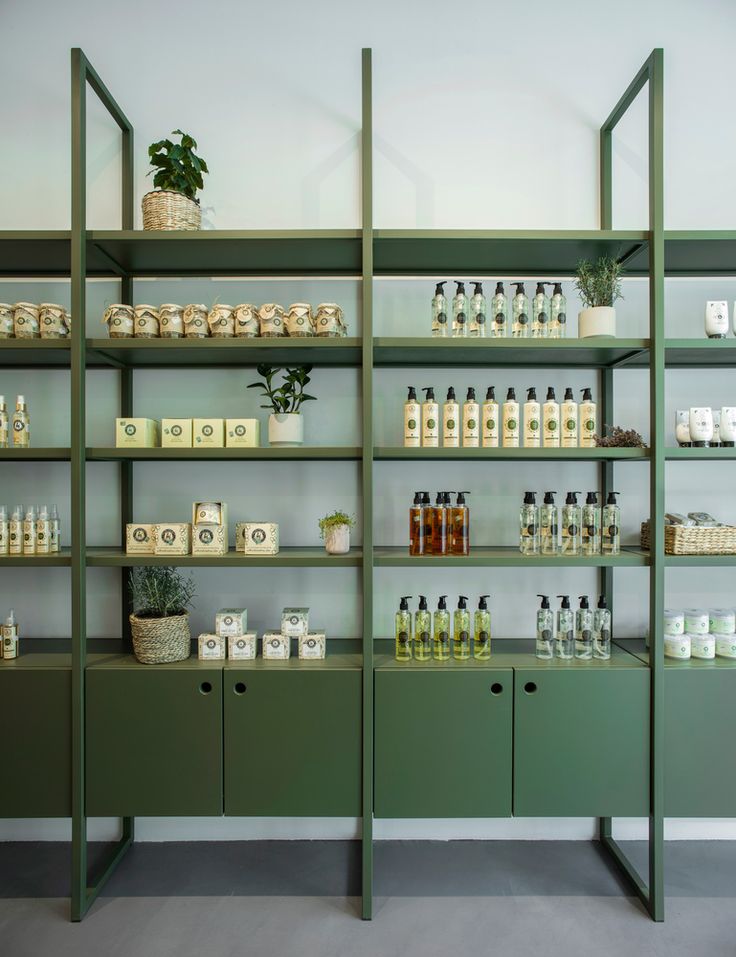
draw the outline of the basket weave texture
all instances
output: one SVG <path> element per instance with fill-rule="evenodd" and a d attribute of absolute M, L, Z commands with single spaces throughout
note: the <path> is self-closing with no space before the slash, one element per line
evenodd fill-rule
<path fill-rule="evenodd" d="M 133 614 L 129 615 L 134 655 L 141 663 L 156 664 L 175 662 L 187 659 L 190 655 L 190 645 L 189 614 L 185 614 L 160 618 L 140 618 Z"/>
<path fill-rule="evenodd" d="M 144 195 L 142 200 L 143 226 L 144 230 L 197 230 L 201 228 L 201 208 L 197 202 L 176 191 L 160 190 L 154 190 Z"/>
<path fill-rule="evenodd" d="M 669 525 L 664 528 L 665 544 L 665 554 L 672 555 L 703 555 L 736 554 L 736 527 L 732 526 L 706 527 Z M 643 550 L 650 550 L 650 533 L 649 522 L 643 522 L 641 528 L 641 544 Z"/>

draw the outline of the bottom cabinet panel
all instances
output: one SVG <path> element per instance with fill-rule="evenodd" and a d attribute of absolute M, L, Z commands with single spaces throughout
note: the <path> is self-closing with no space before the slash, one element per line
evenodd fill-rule
<path fill-rule="evenodd" d="M 549 671 L 532 669 L 515 671 L 514 784 L 514 814 L 520 816 L 647 816 L 649 809 L 649 671 L 643 668 Z"/>
<path fill-rule="evenodd" d="M 382 818 L 421 817 L 447 818 L 509 816 L 511 809 L 513 671 L 506 670 L 449 671 L 387 668 L 375 672 L 375 815 Z"/>
<path fill-rule="evenodd" d="M 291 670 L 268 670 L 228 668 L 225 672 L 225 813 L 229 815 L 271 816 L 359 816 L 361 812 L 361 699 L 361 669 L 299 669 L 296 662 Z"/>
<path fill-rule="evenodd" d="M 175 816 L 218 815 L 222 813 L 222 670 L 197 667 L 195 662 L 187 667 L 168 665 L 136 665 L 114 668 L 92 667 L 87 670 L 87 814 L 91 816 Z"/>

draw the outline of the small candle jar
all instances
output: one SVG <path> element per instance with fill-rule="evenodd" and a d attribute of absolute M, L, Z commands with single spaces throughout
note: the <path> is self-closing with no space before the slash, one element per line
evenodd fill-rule
<path fill-rule="evenodd" d="M 17 302 L 13 309 L 14 330 L 16 338 L 22 338 L 27 339 L 40 337 L 39 318 L 39 306 L 35 304 L 26 302 Z"/>
<path fill-rule="evenodd" d="M 134 336 L 134 326 L 135 314 L 132 306 L 125 304 L 112 304 L 105 311 L 103 315 L 103 322 L 108 326 L 108 333 L 110 338 L 130 338 Z"/>
<path fill-rule="evenodd" d="M 160 333 L 159 318 L 159 313 L 153 306 L 146 304 L 134 306 L 135 321 L 135 337 L 142 338 L 158 338 Z"/>
<path fill-rule="evenodd" d="M 64 307 L 58 304 L 50 303 L 41 303 L 39 310 L 39 322 L 41 338 L 48 339 L 58 339 L 65 338 L 68 334 L 68 327 L 66 321 L 66 313 Z"/>
<path fill-rule="evenodd" d="M 234 310 L 234 319 L 235 333 L 236 337 L 254 338 L 259 336 L 259 328 L 258 309 L 254 304 L 244 303 L 236 306 Z"/>
<path fill-rule="evenodd" d="M 0 339 L 5 339 L 14 337 L 13 305 L 6 303 L 0 303 Z"/>
<path fill-rule="evenodd" d="M 314 319 L 312 314 L 311 305 L 308 303 L 293 303 L 289 308 L 286 314 L 285 321 L 286 330 L 289 336 L 294 337 L 310 337 L 314 336 Z"/>
<path fill-rule="evenodd" d="M 167 303 L 169 304 L 162 304 L 159 309 L 159 318 L 160 334 L 161 338 L 181 338 L 184 334 L 184 320 L 183 315 L 184 311 L 182 306 L 177 304 Z"/>
<path fill-rule="evenodd" d="M 185 334 L 186 338 L 204 338 L 209 336 L 209 328 L 207 320 L 208 313 L 207 308 L 204 304 L 188 304 L 184 309 L 183 315 Z"/>
<path fill-rule="evenodd" d="M 229 338 L 234 337 L 235 333 L 234 318 L 234 311 L 232 305 L 218 304 L 214 304 L 208 315 L 208 322 L 211 336 L 219 338 Z"/>
<path fill-rule="evenodd" d="M 727 335 L 729 327 L 728 312 L 728 303 L 725 301 L 708 301 L 706 304 L 705 317 L 705 331 L 708 338 L 724 339 Z"/>
<path fill-rule="evenodd" d="M 689 423 L 689 410 L 676 410 L 675 435 L 676 440 L 679 447 L 691 447 Z"/>
<path fill-rule="evenodd" d="M 689 411 L 689 430 L 691 442 L 693 447 L 709 447 L 714 437 L 714 427 L 712 409 L 709 407 L 691 407 Z"/>
<path fill-rule="evenodd" d="M 262 304 L 259 310 L 259 321 L 261 337 L 265 337 L 269 338 L 285 336 L 286 333 L 284 323 L 284 310 L 280 305 L 272 303 Z"/>
<path fill-rule="evenodd" d="M 317 306 L 315 321 L 316 335 L 319 337 L 340 337 L 345 335 L 345 328 L 343 320 L 343 312 L 339 305 L 332 303 L 322 303 Z"/>

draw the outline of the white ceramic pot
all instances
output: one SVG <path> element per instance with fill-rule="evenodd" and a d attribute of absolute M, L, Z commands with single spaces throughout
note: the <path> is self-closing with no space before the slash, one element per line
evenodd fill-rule
<path fill-rule="evenodd" d="M 345 554 L 349 552 L 350 546 L 350 526 L 345 524 L 334 526 L 328 529 L 325 534 L 325 547 L 328 554 Z"/>
<path fill-rule="evenodd" d="M 614 307 L 599 306 L 583 309 L 579 314 L 579 338 L 584 338 L 597 336 L 610 337 L 616 337 L 616 316 Z"/>
<path fill-rule="evenodd" d="M 303 416 L 299 413 L 278 413 L 269 415 L 268 427 L 269 445 L 274 446 L 297 446 L 303 444 Z"/>

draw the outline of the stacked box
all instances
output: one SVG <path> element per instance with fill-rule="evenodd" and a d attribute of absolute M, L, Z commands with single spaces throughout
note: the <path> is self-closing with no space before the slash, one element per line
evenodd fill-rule
<path fill-rule="evenodd" d="M 239 636 L 231 636 L 227 638 L 228 648 L 228 658 L 236 660 L 255 659 L 257 655 L 257 632 L 247 632 Z"/>
<path fill-rule="evenodd" d="M 247 626 L 248 616 L 247 609 L 243 608 L 234 608 L 230 609 L 221 609 L 216 614 L 216 621 L 215 632 L 222 637 L 239 637 L 247 633 Z"/>
<path fill-rule="evenodd" d="M 262 654 L 264 659 L 271 660 L 285 660 L 290 658 L 290 647 L 291 641 L 289 637 L 283 635 L 279 632 L 264 632 L 262 644 Z"/>
<path fill-rule="evenodd" d="M 259 447 L 260 441 L 260 424 L 258 419 L 233 419 L 229 418 L 225 420 L 225 443 L 226 447 Z"/>
<path fill-rule="evenodd" d="M 153 526 L 155 538 L 154 554 L 178 556 L 190 554 L 191 546 L 191 525 L 187 523 L 159 523 Z"/>
<path fill-rule="evenodd" d="M 249 555 L 276 555 L 279 551 L 279 525 L 275 523 L 260 523 L 247 522 L 236 524 L 236 550 Z"/>
<path fill-rule="evenodd" d="M 326 634 L 323 630 L 322 631 L 309 632 L 305 635 L 300 636 L 298 640 L 298 655 L 300 659 L 324 659 L 326 655 Z"/>
<path fill-rule="evenodd" d="M 226 656 L 226 646 L 225 639 L 217 635 L 211 634 L 200 634 L 198 638 L 198 658 L 201 660 L 223 660 Z"/>
<path fill-rule="evenodd" d="M 290 637 L 299 637 L 307 635 L 309 630 L 309 608 L 284 607 L 282 614 L 282 620 L 281 631 L 282 635 Z"/>
<path fill-rule="evenodd" d="M 193 524 L 192 529 L 192 555 L 217 555 L 222 556 L 228 554 L 228 537 L 227 526 L 216 524 Z"/>
<path fill-rule="evenodd" d="M 126 554 L 137 555 L 153 555 L 155 551 L 155 524 L 139 524 L 131 523 L 126 525 Z"/>

